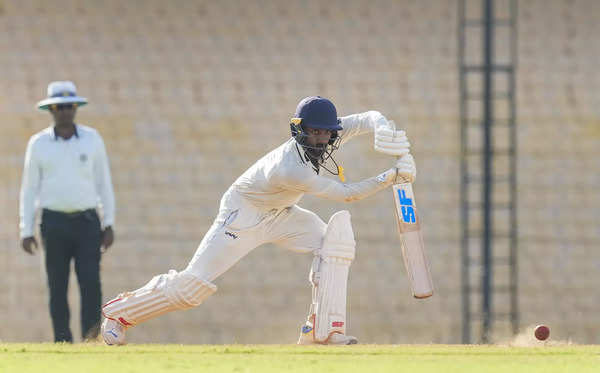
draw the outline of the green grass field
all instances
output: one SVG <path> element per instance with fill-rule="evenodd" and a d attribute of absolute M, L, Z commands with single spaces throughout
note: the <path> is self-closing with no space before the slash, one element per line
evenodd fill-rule
<path fill-rule="evenodd" d="M 116 347 L 93 344 L 63 345 L 59 344 L 0 344 L 0 372 L 47 372 L 73 373 L 96 372 L 344 372 L 429 372 L 433 373 L 454 372 L 501 372 L 520 373 L 579 372 L 600 372 L 600 346 L 557 346 L 521 347 L 446 345 L 361 345 L 337 347 L 318 346 L 268 345 L 135 345 Z"/>

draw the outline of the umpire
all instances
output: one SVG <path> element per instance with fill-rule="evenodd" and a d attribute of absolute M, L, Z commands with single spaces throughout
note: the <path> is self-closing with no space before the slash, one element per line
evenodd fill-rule
<path fill-rule="evenodd" d="M 74 342 L 69 324 L 70 314 L 67 298 L 67 290 L 70 273 L 70 263 L 73 258 L 80 290 L 82 335 L 84 340 L 93 339 L 98 335 L 101 307 L 100 260 L 102 246 L 106 249 L 112 245 L 114 238 L 112 227 L 115 214 L 115 204 L 108 160 L 103 140 L 95 129 L 75 123 L 74 119 L 78 107 L 86 104 L 87 100 L 77 95 L 75 84 L 69 81 L 55 81 L 48 85 L 48 97 L 37 104 L 39 109 L 50 111 L 55 124 L 30 137 L 26 152 L 20 197 L 20 224 L 21 246 L 27 253 L 33 255 L 38 245 L 33 233 L 36 210 L 41 209 L 41 233 L 45 254 L 45 264 L 50 295 L 49 306 L 53 326 L 55 342 Z M 103 213 L 102 226 L 96 209 L 100 203 Z"/>

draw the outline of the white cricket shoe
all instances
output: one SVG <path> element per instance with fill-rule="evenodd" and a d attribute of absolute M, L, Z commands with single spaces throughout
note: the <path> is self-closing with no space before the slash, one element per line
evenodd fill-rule
<path fill-rule="evenodd" d="M 314 331 L 311 325 L 307 324 L 302 327 L 299 339 L 297 344 L 302 345 L 320 344 L 331 345 L 348 345 L 357 344 L 358 342 L 357 338 L 352 336 L 348 336 L 340 333 L 332 333 L 328 339 L 324 343 L 320 342 L 316 342 L 314 339 Z"/>
<path fill-rule="evenodd" d="M 352 336 L 348 336 L 343 334 L 337 333 L 332 333 L 327 341 L 328 346 L 329 345 L 350 345 L 357 344 L 358 342 L 357 338 Z"/>
<path fill-rule="evenodd" d="M 105 318 L 104 322 L 102 323 L 101 330 L 101 334 L 104 340 L 107 345 L 126 345 L 125 336 L 125 332 L 127 328 L 117 321 Z"/>

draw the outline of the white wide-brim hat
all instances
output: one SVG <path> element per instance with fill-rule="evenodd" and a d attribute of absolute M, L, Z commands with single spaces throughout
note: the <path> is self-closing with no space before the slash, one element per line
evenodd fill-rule
<path fill-rule="evenodd" d="M 37 107 L 42 110 L 49 110 L 50 105 L 74 103 L 80 106 L 82 106 L 88 103 L 86 98 L 77 96 L 76 87 L 74 83 L 70 81 L 54 81 L 49 84 L 47 90 L 48 98 L 42 100 L 37 103 Z"/>

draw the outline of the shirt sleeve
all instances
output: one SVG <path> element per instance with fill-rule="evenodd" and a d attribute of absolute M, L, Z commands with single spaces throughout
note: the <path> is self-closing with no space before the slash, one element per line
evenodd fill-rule
<path fill-rule="evenodd" d="M 337 180 L 318 175 L 307 167 L 302 172 L 290 173 L 281 181 L 282 186 L 286 189 L 309 194 L 326 199 L 342 202 L 351 202 L 363 199 L 385 188 L 393 183 L 395 176 L 395 170 L 391 169 L 380 174 L 380 175 L 357 182 L 351 183 L 343 183 Z"/>
<path fill-rule="evenodd" d="M 340 124 L 343 128 L 339 133 L 342 144 L 346 142 L 350 139 L 355 136 L 373 132 L 376 127 L 380 124 L 383 124 L 387 122 L 386 118 L 378 111 L 368 111 L 339 118 L 342 120 Z"/>
<path fill-rule="evenodd" d="M 35 140 L 33 137 L 28 143 L 25 155 L 24 166 L 20 195 L 20 204 L 19 208 L 20 218 L 20 234 L 21 238 L 30 237 L 34 235 L 34 228 L 36 203 L 40 189 L 42 175 L 40 165 L 37 157 L 35 153 Z"/>
<path fill-rule="evenodd" d="M 95 185 L 103 212 L 103 224 L 105 227 L 114 225 L 115 219 L 115 200 L 109 164 L 106 148 L 101 136 L 98 133 L 99 148 L 95 158 L 94 169 Z"/>

